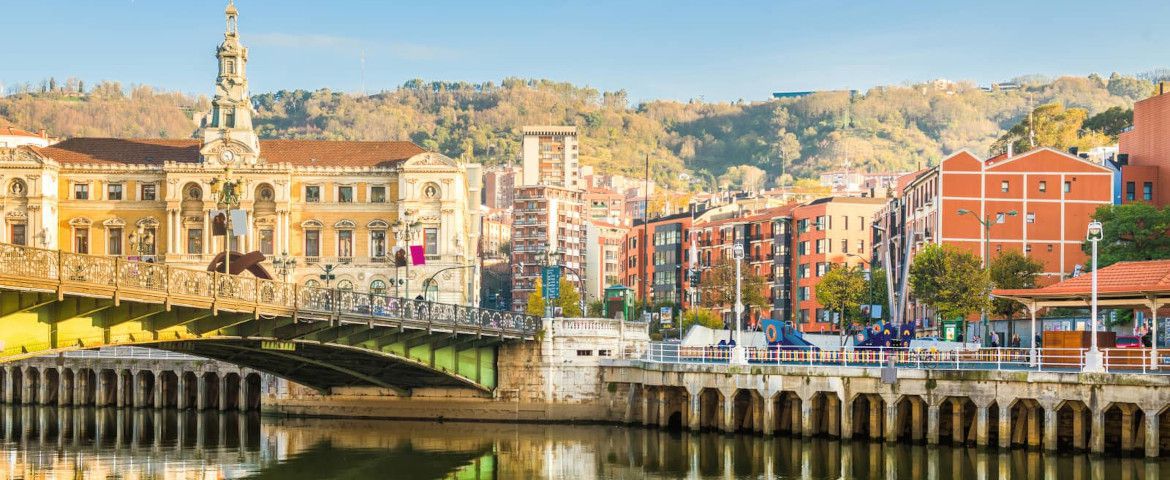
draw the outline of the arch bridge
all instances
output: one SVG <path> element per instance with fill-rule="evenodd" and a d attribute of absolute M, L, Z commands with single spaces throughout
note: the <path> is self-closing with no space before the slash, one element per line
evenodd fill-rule
<path fill-rule="evenodd" d="M 529 315 L 356 292 L 309 287 L 275 281 L 110 257 L 78 254 L 0 243 L 0 362 L 65 351 L 115 345 L 136 345 L 198 355 L 262 371 L 323 391 L 338 387 L 361 386 L 385 388 L 405 395 L 415 388 L 466 387 L 488 392 L 495 388 L 497 345 L 506 342 L 534 340 L 540 319 Z"/>

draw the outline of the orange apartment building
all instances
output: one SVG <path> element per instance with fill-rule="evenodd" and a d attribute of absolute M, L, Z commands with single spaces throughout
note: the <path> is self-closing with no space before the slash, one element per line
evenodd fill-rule
<path fill-rule="evenodd" d="M 913 261 L 914 254 L 928 243 L 955 245 L 983 258 L 984 240 L 988 242 L 991 258 L 1004 251 L 1015 250 L 1040 260 L 1044 265 L 1041 283 L 1052 283 L 1067 277 L 1087 259 L 1081 249 L 1087 226 L 1099 206 L 1112 203 L 1115 172 L 1108 167 L 1047 147 L 1012 156 L 1000 155 L 984 161 L 965 151 L 946 157 L 938 166 L 920 171 L 901 181 L 898 196 L 875 217 L 879 246 L 875 258 L 882 258 L 884 249 L 889 247 L 896 285 L 901 282 L 902 264 Z M 911 303 L 906 318 L 923 318 L 927 312 Z M 985 230 L 977 219 L 989 219 L 991 228 Z M 960 215 L 960 209 L 972 212 Z"/>
<path fill-rule="evenodd" d="M 1121 165 L 1122 179 L 1122 203 L 1141 201 L 1158 205 L 1164 205 L 1170 202 L 1170 141 L 1170 83 L 1161 82 L 1152 97 L 1135 103 L 1133 125 L 1132 129 L 1119 135 L 1119 161 Z M 1161 181 L 1161 177 L 1167 177 L 1169 181 Z"/>

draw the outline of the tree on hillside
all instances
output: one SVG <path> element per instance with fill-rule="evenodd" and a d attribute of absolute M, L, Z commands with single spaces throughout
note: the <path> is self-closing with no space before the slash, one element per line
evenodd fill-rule
<path fill-rule="evenodd" d="M 1083 124 L 1083 128 L 1087 130 L 1099 132 L 1116 140 L 1121 132 L 1133 125 L 1133 109 L 1124 109 L 1120 107 L 1112 107 L 1087 119 Z"/>
<path fill-rule="evenodd" d="M 860 307 L 862 300 L 866 297 L 867 283 L 864 274 L 858 267 L 833 267 L 822 276 L 820 281 L 815 288 L 817 301 L 830 310 L 838 313 L 841 320 L 840 328 L 843 334 L 849 331 L 856 320 L 860 319 Z"/>
<path fill-rule="evenodd" d="M 997 140 L 993 147 L 993 153 L 1002 153 L 1007 151 L 1007 146 L 1011 144 L 1015 152 L 1020 153 L 1039 147 L 1049 147 L 1063 151 L 1075 146 L 1084 149 L 1106 145 L 1113 141 L 1105 134 L 1095 131 L 1086 131 L 1082 128 L 1087 118 L 1087 110 L 1080 108 L 1065 108 L 1061 103 L 1049 103 L 1035 108 L 1030 117 L 1025 118 Z"/>
<path fill-rule="evenodd" d="M 1112 95 L 1127 97 L 1135 101 L 1142 100 L 1149 96 L 1153 91 L 1153 84 L 1148 81 L 1132 77 L 1122 76 L 1115 72 L 1110 77 L 1107 84 L 1107 89 Z"/>
<path fill-rule="evenodd" d="M 1098 243 L 1098 269 L 1121 261 L 1136 261 L 1166 259 L 1170 257 L 1170 207 L 1161 208 L 1145 203 L 1130 203 L 1119 205 L 1103 205 L 1096 210 L 1095 218 L 1102 223 L 1103 237 Z M 1091 253 L 1091 243 L 1087 239 L 1081 247 L 1086 254 Z M 1086 269 L 1092 267 L 1086 264 Z"/>
<path fill-rule="evenodd" d="M 1028 257 L 1014 250 L 1009 250 L 1000 254 L 993 259 L 989 267 L 990 279 L 996 288 L 1003 289 L 1024 289 L 1036 287 L 1036 276 L 1043 271 L 1043 263 L 1033 258 Z M 1017 301 L 997 298 L 992 301 L 991 313 L 1010 320 L 1023 309 L 1023 305 Z"/>
<path fill-rule="evenodd" d="M 982 268 L 980 259 L 974 255 L 950 246 L 929 244 L 916 254 L 910 267 L 909 276 L 912 293 L 917 300 L 931 308 L 941 317 L 945 319 L 963 318 L 987 306 L 990 287 L 990 280 L 986 271 Z"/>
<path fill-rule="evenodd" d="M 778 160 L 778 169 L 776 173 L 779 186 L 783 186 L 785 177 L 790 175 L 788 171 L 793 162 L 799 159 L 801 146 L 797 136 L 781 127 L 776 133 L 776 140 L 773 145 L 773 153 Z"/>

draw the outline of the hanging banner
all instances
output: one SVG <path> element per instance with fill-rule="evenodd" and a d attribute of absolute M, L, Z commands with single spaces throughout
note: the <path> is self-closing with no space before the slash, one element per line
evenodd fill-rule
<path fill-rule="evenodd" d="M 421 265 L 425 265 L 426 261 L 425 254 L 425 250 L 424 246 L 420 245 L 410 245 L 410 250 L 412 265 L 415 266 Z"/>

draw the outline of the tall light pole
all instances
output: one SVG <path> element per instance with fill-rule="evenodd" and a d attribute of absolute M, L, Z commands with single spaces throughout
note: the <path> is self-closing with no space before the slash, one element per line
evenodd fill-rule
<path fill-rule="evenodd" d="M 1091 301 L 1090 305 L 1091 315 L 1091 335 L 1090 350 L 1086 353 L 1084 371 L 1091 372 L 1104 372 L 1103 358 L 1098 347 L 1098 285 L 1097 280 L 1098 260 L 1098 243 L 1103 236 L 1103 225 L 1098 221 L 1094 220 L 1089 223 L 1087 231 L 1087 238 L 1091 243 L 1091 259 L 1092 263 L 1091 280 Z"/>
<path fill-rule="evenodd" d="M 958 209 L 958 215 L 972 215 L 975 219 L 983 228 L 983 270 L 989 272 L 990 262 L 990 228 L 993 223 L 992 219 L 989 215 L 981 219 L 972 211 L 965 209 Z M 987 346 L 990 337 L 989 328 L 988 311 L 986 305 L 981 312 L 981 323 L 980 334 L 982 338 L 982 346 Z M 1015 216 L 1019 214 L 1016 210 L 1011 210 L 1003 214 L 1007 216 Z"/>
<path fill-rule="evenodd" d="M 742 343 L 742 316 L 744 309 L 742 301 L 741 265 L 744 258 L 744 247 L 738 238 L 733 248 L 733 255 L 736 265 L 736 302 L 734 307 L 735 319 L 735 345 L 732 349 L 730 363 L 734 365 L 747 365 L 746 352 Z"/>

